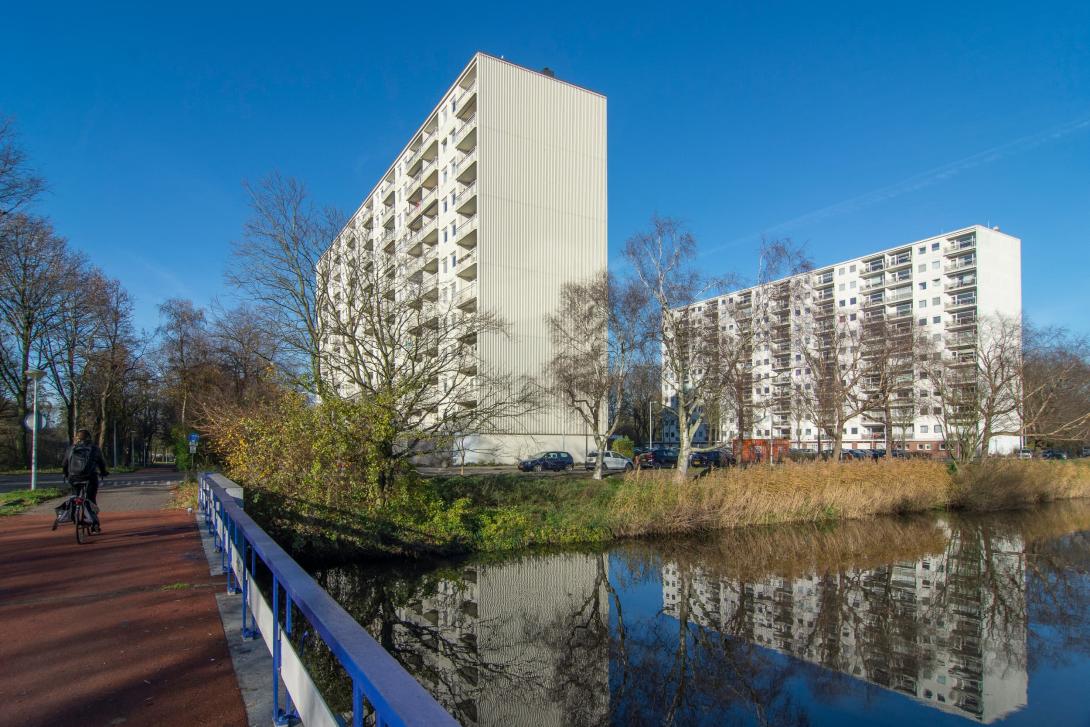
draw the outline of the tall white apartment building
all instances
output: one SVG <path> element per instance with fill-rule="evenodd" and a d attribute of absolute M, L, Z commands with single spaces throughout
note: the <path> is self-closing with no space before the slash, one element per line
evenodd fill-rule
<path fill-rule="evenodd" d="M 831 446 L 830 435 L 801 413 L 797 397 L 809 394 L 811 372 L 801 346 L 816 346 L 832 329 L 852 331 L 856 346 L 873 346 L 875 336 L 909 333 L 929 341 L 943 357 L 971 369 L 988 332 L 986 321 L 1001 317 L 1018 320 L 1021 315 L 1021 240 L 986 226 L 977 225 L 886 249 L 704 301 L 688 308 L 730 336 L 743 327 L 760 326 L 760 332 L 751 336 L 752 354 L 744 416 L 748 431 L 738 432 L 738 415 L 727 402 L 718 416 L 709 416 L 694 438 L 697 443 L 731 442 L 735 437 L 790 439 L 791 446 L 814 450 Z M 945 456 L 946 441 L 939 409 L 932 399 L 932 383 L 920 378 L 918 366 L 909 365 L 901 376 L 902 400 L 893 399 L 894 421 L 888 421 L 897 444 L 914 453 Z M 846 420 L 842 434 L 845 448 L 884 448 L 886 422 L 868 410 Z M 1019 446 L 1019 437 L 1008 435 L 992 438 L 990 451 L 1007 453 Z M 676 422 L 664 421 L 663 440 L 678 442 Z M 673 390 L 664 385 L 663 400 L 668 404 Z M 865 390 L 869 382 L 864 379 L 857 384 Z"/>
<path fill-rule="evenodd" d="M 419 126 L 347 224 L 340 238 L 362 241 L 366 248 L 376 250 L 406 243 L 423 264 L 420 272 L 440 303 L 453 301 L 459 310 L 493 312 L 507 323 L 507 332 L 482 335 L 476 344 L 479 367 L 517 377 L 540 377 L 551 353 L 544 317 L 558 306 L 561 286 L 605 270 L 607 262 L 607 196 L 606 97 L 556 78 L 548 69 L 538 72 L 477 52 Z M 468 461 L 508 462 L 542 449 L 565 449 L 579 458 L 585 454 L 586 432 L 576 417 L 556 407 L 547 407 L 503 423 L 501 429 L 476 433 L 463 446 Z"/>

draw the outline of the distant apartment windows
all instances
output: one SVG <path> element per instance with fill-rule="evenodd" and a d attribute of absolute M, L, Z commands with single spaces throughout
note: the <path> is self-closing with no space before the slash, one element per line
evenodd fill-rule
<path fill-rule="evenodd" d="M 926 264 L 919 264 L 917 268 L 918 272 L 922 273 L 926 272 L 927 269 Z"/>
<path fill-rule="evenodd" d="M 852 427 L 851 430 L 851 434 L 854 435 L 858 434 L 858 427 Z"/>
<path fill-rule="evenodd" d="M 842 275 L 841 276 L 845 274 L 845 269 L 844 267 L 840 267 L 838 270 L 838 275 Z"/>
<path fill-rule="evenodd" d="M 937 324 L 941 323 L 941 316 L 934 316 L 932 320 L 933 324 Z"/>
<path fill-rule="evenodd" d="M 447 182 L 448 170 L 445 166 L 442 172 L 442 183 L 446 183 Z"/>
<path fill-rule="evenodd" d="M 857 303 L 857 299 L 856 297 L 852 297 L 851 299 L 850 297 L 850 304 L 852 305 L 856 305 Z"/>
<path fill-rule="evenodd" d="M 918 249 L 918 254 L 925 254 L 927 250 L 926 246 L 920 246 Z"/>
<path fill-rule="evenodd" d="M 931 250 L 933 251 L 938 251 L 940 248 L 940 243 L 936 242 L 931 244 Z"/>
<path fill-rule="evenodd" d="M 857 315 L 856 313 L 852 313 L 849 317 L 849 320 L 854 321 L 857 319 Z"/>
<path fill-rule="evenodd" d="M 452 253 L 450 257 L 450 262 L 451 268 L 454 268 L 457 264 L 457 253 Z"/>
<path fill-rule="evenodd" d="M 932 306 L 936 306 L 940 305 L 941 301 L 940 297 L 933 297 L 932 300 Z"/>
<path fill-rule="evenodd" d="M 941 435 L 942 433 L 942 428 L 940 425 L 936 425 L 935 427 L 934 425 L 933 433 L 937 435 Z"/>
<path fill-rule="evenodd" d="M 934 333 L 932 336 L 932 340 L 935 342 L 940 342 L 942 339 L 942 334 L 938 333 Z M 937 316 L 934 322 L 938 322 L 940 320 Z"/>
<path fill-rule="evenodd" d="M 920 428 L 920 432 L 923 433 L 929 433 L 929 425 L 921 425 Z"/>
<path fill-rule="evenodd" d="M 856 265 L 852 264 L 854 265 L 850 265 L 849 270 L 849 271 L 853 273 L 856 272 Z"/>
<path fill-rule="evenodd" d="M 443 241 L 444 243 L 448 241 L 448 230 L 445 226 L 443 229 Z"/>
<path fill-rule="evenodd" d="M 838 301 L 840 307 L 845 307 L 846 303 L 847 302 L 843 299 L 842 299 Z"/>
<path fill-rule="evenodd" d="M 838 290 L 842 292 L 845 291 L 845 284 L 840 282 Z"/>
<path fill-rule="evenodd" d="M 924 299 L 918 301 L 918 307 L 923 308 L 927 306 L 927 301 L 928 300 Z"/>
<path fill-rule="evenodd" d="M 854 280 L 850 282 L 849 286 L 851 289 L 855 289 L 856 287 L 856 280 L 855 282 Z"/>
<path fill-rule="evenodd" d="M 941 264 L 939 260 L 936 260 L 932 261 L 931 266 L 932 270 L 937 270 L 939 269 Z"/>
<path fill-rule="evenodd" d="M 919 282 L 918 285 L 919 290 L 926 290 L 927 286 L 927 282 Z"/>
<path fill-rule="evenodd" d="M 926 318 L 923 318 L 919 319 L 918 324 L 920 326 L 924 326 L 928 323 Z"/>
<path fill-rule="evenodd" d="M 448 202 L 446 198 L 443 199 L 442 208 L 442 212 L 446 213 L 448 205 Z"/>

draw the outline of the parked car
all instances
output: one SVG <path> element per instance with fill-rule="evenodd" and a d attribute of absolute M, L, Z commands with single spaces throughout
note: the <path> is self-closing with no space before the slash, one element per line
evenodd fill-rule
<path fill-rule="evenodd" d="M 1017 458 L 1021 460 L 1026 460 L 1033 459 L 1033 450 L 1028 448 L 1021 448 L 1016 451 Z"/>
<path fill-rule="evenodd" d="M 1067 460 L 1068 456 L 1066 452 L 1057 450 L 1047 449 L 1042 452 L 1042 458 L 1049 460 Z"/>
<path fill-rule="evenodd" d="M 607 450 L 602 452 L 603 464 L 603 468 L 608 471 L 630 471 L 634 468 L 632 460 L 618 453 Z M 587 454 L 585 466 L 588 471 L 595 469 L 597 462 L 598 452 L 592 451 Z"/>
<path fill-rule="evenodd" d="M 526 459 L 522 460 L 518 463 L 518 469 L 522 471 L 534 471 L 538 472 L 546 470 L 559 471 L 570 470 L 574 469 L 574 459 L 570 453 L 562 451 L 546 451 L 537 453 Z"/>
<path fill-rule="evenodd" d="M 678 460 L 678 451 L 667 448 L 654 448 L 639 455 L 636 461 L 636 466 L 643 468 L 659 468 L 676 467 Z"/>
<path fill-rule="evenodd" d="M 813 461 L 818 458 L 818 452 L 811 450 L 796 448 L 790 448 L 788 451 L 788 459 L 794 462 Z"/>
<path fill-rule="evenodd" d="M 734 466 L 736 462 L 734 455 L 730 450 L 715 449 L 709 450 L 695 451 L 690 454 L 689 463 L 690 467 L 713 467 Z"/>
<path fill-rule="evenodd" d="M 1081 457 L 1090 457 L 1090 447 L 1083 447 L 1081 450 Z"/>

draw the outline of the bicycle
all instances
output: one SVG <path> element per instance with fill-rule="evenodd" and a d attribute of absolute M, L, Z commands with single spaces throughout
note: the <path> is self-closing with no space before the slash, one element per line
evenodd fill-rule
<path fill-rule="evenodd" d="M 75 525 L 77 543 L 83 544 L 89 535 L 95 532 L 94 528 L 98 524 L 97 513 L 97 506 L 87 498 L 87 492 L 88 482 L 78 483 L 78 491 L 73 500 L 72 520 Z M 84 512 L 89 507 L 93 507 L 91 522 L 84 522 Z M 54 523 L 54 531 L 58 523 Z"/>

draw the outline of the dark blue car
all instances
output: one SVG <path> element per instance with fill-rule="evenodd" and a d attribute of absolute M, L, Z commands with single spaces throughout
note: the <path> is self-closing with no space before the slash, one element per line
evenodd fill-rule
<path fill-rule="evenodd" d="M 561 471 L 572 470 L 574 466 L 574 459 L 570 453 L 562 451 L 546 451 L 535 454 L 530 457 L 519 462 L 518 469 L 522 471 L 535 471 L 539 472 L 544 470 Z"/>

